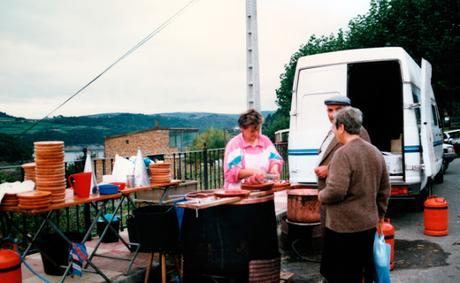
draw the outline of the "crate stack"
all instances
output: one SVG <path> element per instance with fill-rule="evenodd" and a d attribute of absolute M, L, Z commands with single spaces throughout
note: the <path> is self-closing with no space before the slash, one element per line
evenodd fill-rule
<path fill-rule="evenodd" d="M 64 151 L 64 141 L 43 141 L 43 142 L 34 142 L 35 162 L 36 166 L 35 168 L 36 190 L 38 191 L 51 192 L 51 202 L 55 204 L 64 202 L 66 185 L 65 174 Z"/>

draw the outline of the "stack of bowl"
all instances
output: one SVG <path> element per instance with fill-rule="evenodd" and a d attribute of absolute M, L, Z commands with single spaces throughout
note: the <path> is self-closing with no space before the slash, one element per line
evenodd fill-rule
<path fill-rule="evenodd" d="M 43 142 L 34 142 L 35 159 L 36 167 L 35 166 L 36 184 L 36 190 L 50 192 L 51 194 L 51 199 L 52 203 L 59 203 L 64 202 L 66 185 L 65 176 L 64 149 L 64 142 L 60 141 L 43 141 Z"/>
<path fill-rule="evenodd" d="M 51 198 L 52 193 L 51 192 L 39 191 L 34 191 L 30 192 L 24 193 L 19 193 L 17 196 L 19 201 L 19 205 L 18 207 L 22 209 L 44 209 L 49 207 L 51 203 L 52 199 Z"/>
<path fill-rule="evenodd" d="M 30 180 L 34 182 L 35 182 L 35 168 L 36 164 L 34 163 L 25 163 L 27 164 L 22 164 L 22 168 L 24 169 L 24 180 Z"/>
<path fill-rule="evenodd" d="M 17 195 L 15 194 L 10 194 L 6 193 L 3 198 L 1 202 L 1 205 L 4 207 L 15 207 L 17 206 L 19 201 Z"/>
<path fill-rule="evenodd" d="M 169 183 L 171 180 L 171 174 L 170 163 L 153 163 L 149 165 L 151 176 L 150 175 L 151 185 L 153 186 L 157 186 L 162 184 Z"/>

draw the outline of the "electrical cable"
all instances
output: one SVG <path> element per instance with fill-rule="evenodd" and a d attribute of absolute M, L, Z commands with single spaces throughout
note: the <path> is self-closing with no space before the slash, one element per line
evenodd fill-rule
<path fill-rule="evenodd" d="M 296 255 L 301 259 L 304 261 L 315 263 L 319 263 L 322 261 L 315 259 L 314 259 L 307 257 L 301 255 L 295 247 L 295 244 L 301 240 L 302 239 L 295 239 L 291 244 L 291 248 Z"/>
<path fill-rule="evenodd" d="M 21 136 L 25 134 L 31 130 L 40 123 L 47 118 L 53 113 L 63 106 L 72 99 L 84 90 L 100 77 L 108 71 L 115 65 L 135 51 L 154 36 L 162 30 L 180 14 L 190 6 L 194 2 L 198 0 L 191 0 L 183 7 L 171 16 L 159 26 L 143 39 L 140 41 L 133 47 L 126 52 L 120 57 L 100 73 L 85 85 L 59 105 L 50 112 L 45 116 L 37 121 L 30 127 L 25 130 L 20 134 Z"/>

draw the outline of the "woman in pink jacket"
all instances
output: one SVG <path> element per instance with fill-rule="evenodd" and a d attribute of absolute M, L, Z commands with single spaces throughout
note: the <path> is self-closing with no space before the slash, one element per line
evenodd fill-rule
<path fill-rule="evenodd" d="M 274 174 L 276 179 L 279 178 L 280 171 L 282 167 L 283 161 L 280 155 L 273 144 L 268 137 L 260 133 L 261 126 L 263 121 L 262 114 L 252 109 L 240 115 L 238 122 L 241 133 L 230 140 L 226 146 L 224 161 L 224 176 L 225 180 L 224 189 L 239 189 L 242 181 L 252 184 L 264 183 L 267 173 Z"/>

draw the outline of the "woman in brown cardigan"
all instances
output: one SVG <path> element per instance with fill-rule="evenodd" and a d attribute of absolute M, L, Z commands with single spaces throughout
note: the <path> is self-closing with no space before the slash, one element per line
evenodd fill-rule
<path fill-rule="evenodd" d="M 336 138 L 343 146 L 335 153 L 330 165 L 326 186 L 319 194 L 319 200 L 326 209 L 326 228 L 324 238 L 324 245 L 320 271 L 328 282 L 362 282 L 363 271 L 367 282 L 373 282 L 373 241 L 377 226 L 382 220 L 386 212 L 390 189 L 389 179 L 384 159 L 380 151 L 374 146 L 359 137 L 359 133 L 362 126 L 362 113 L 358 108 L 346 107 L 336 113 L 334 121 L 334 130 Z"/>

